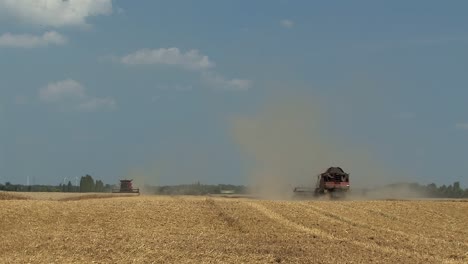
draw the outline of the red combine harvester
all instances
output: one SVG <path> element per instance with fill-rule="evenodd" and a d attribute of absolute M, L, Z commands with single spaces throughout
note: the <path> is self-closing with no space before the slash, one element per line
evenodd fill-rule
<path fill-rule="evenodd" d="M 334 198 L 339 197 L 343 197 L 350 188 L 349 177 L 349 173 L 344 172 L 340 167 L 329 167 L 325 172 L 318 175 L 317 177 L 316 188 L 300 187 L 295 187 L 294 192 L 296 197 L 311 196 L 318 197 L 327 194 Z"/>
<path fill-rule="evenodd" d="M 136 193 L 139 195 L 140 193 L 139 188 L 133 188 L 132 181 L 134 180 L 120 180 L 120 189 L 112 189 L 112 193 Z"/>

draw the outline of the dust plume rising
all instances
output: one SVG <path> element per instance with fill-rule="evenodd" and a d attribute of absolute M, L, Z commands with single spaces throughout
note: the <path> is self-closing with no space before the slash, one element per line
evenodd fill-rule
<path fill-rule="evenodd" d="M 147 185 L 154 185 L 158 183 L 159 179 L 159 172 L 156 168 L 152 167 L 150 167 L 146 169 L 136 167 L 129 169 L 129 170 L 125 175 L 123 178 L 126 179 L 132 179 L 133 181 L 133 187 L 135 188 L 139 188 L 142 195 L 148 194 L 152 194 L 152 192 L 151 191 L 147 189 Z"/>
<path fill-rule="evenodd" d="M 335 122 L 334 128 L 339 127 L 338 121 L 327 111 L 327 106 L 321 103 L 327 101 L 302 95 L 300 96 L 282 95 L 266 102 L 264 106 L 255 114 L 251 116 L 237 117 L 232 120 L 232 132 L 234 139 L 238 144 L 241 152 L 251 163 L 248 169 L 248 185 L 252 188 L 252 192 L 261 197 L 271 199 L 287 199 L 292 197 L 294 186 L 300 186 L 315 187 L 316 176 L 331 166 L 339 166 L 349 173 L 352 188 L 358 188 L 369 187 L 397 180 L 396 171 L 387 169 L 375 159 L 369 149 L 361 146 L 356 146 L 346 141 L 348 132 L 346 127 L 333 132 L 329 122 Z"/>

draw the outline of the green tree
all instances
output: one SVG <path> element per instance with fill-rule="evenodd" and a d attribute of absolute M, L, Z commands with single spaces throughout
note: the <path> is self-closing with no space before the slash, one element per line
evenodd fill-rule
<path fill-rule="evenodd" d="M 447 187 L 445 184 L 443 185 L 438 188 L 438 193 L 439 195 L 437 196 L 442 197 L 446 197 L 447 193 Z"/>
<path fill-rule="evenodd" d="M 67 192 L 73 192 L 73 187 L 71 181 L 69 181 L 67 185 Z"/>
<path fill-rule="evenodd" d="M 104 190 L 104 185 L 102 181 L 100 180 L 96 180 L 95 189 L 96 192 L 103 192 Z"/>
<path fill-rule="evenodd" d="M 459 183 L 458 181 L 453 184 L 452 195 L 452 197 L 457 198 L 461 198 L 463 195 L 463 189 L 461 189 L 460 185 L 460 181 Z"/>
<path fill-rule="evenodd" d="M 437 196 L 437 187 L 435 183 L 430 183 L 432 184 L 428 184 L 426 188 L 427 189 L 427 193 L 431 196 Z"/>
<path fill-rule="evenodd" d="M 85 175 L 87 176 L 82 176 L 80 180 L 80 192 L 91 192 L 95 191 L 95 186 L 94 179 L 89 175 Z"/>

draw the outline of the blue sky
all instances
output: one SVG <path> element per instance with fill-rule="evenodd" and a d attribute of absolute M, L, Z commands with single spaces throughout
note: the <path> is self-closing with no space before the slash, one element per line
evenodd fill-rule
<path fill-rule="evenodd" d="M 0 182 L 26 183 L 28 177 L 38 183 L 56 184 L 68 178 L 89 174 L 112 184 L 125 177 L 133 177 L 150 184 L 171 184 L 196 182 L 246 184 L 257 172 L 279 174 L 287 182 L 294 182 L 319 172 L 331 164 L 346 164 L 352 175 L 373 175 L 379 172 L 389 182 L 403 179 L 425 183 L 450 184 L 457 180 L 468 186 L 468 152 L 468 74 L 468 19 L 465 15 L 468 5 L 465 1 L 280 1 L 135 1 L 39 0 L 35 2 L 0 0 Z M 322 160 L 319 147 L 332 150 Z M 298 139 L 313 143 L 296 145 Z"/>

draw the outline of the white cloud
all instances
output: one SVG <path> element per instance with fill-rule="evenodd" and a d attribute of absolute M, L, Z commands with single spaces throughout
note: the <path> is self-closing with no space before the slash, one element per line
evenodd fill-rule
<path fill-rule="evenodd" d="M 195 70 L 202 70 L 216 66 L 213 62 L 209 60 L 208 56 L 199 53 L 199 51 L 193 49 L 184 53 L 175 47 L 171 48 L 149 49 L 142 49 L 135 52 L 122 57 L 120 60 L 122 63 L 131 65 L 148 64 L 158 64 L 165 65 L 178 66 L 186 69 Z"/>
<path fill-rule="evenodd" d="M 48 31 L 43 34 L 38 36 L 29 34 L 17 34 L 5 33 L 0 36 L 0 47 L 7 47 L 28 48 L 41 47 L 51 45 L 64 45 L 67 41 L 66 37 L 55 31 Z"/>
<path fill-rule="evenodd" d="M 218 74 L 210 72 L 204 72 L 202 75 L 202 80 L 214 89 L 217 90 L 224 90 L 239 91 L 248 90 L 251 86 L 252 82 L 250 80 L 238 79 L 226 79 L 222 76 Z"/>
<path fill-rule="evenodd" d="M 223 90 L 248 90 L 251 86 L 252 82 L 250 80 L 238 79 L 227 79 L 221 75 L 211 70 L 216 67 L 216 64 L 210 60 L 208 56 L 202 54 L 197 50 L 193 49 L 184 53 L 176 47 L 170 48 L 148 49 L 142 49 L 121 57 L 110 57 L 110 59 L 127 65 L 148 65 L 153 64 L 166 65 L 178 67 L 184 69 L 200 72 L 202 81 L 214 89 Z M 177 90 L 183 91 L 192 89 L 191 85 L 189 88 L 183 87 Z M 108 60 L 107 56 L 100 59 L 103 60 Z"/>
<path fill-rule="evenodd" d="M 0 0 L 0 12 L 3 16 L 15 18 L 19 21 L 31 24 L 56 27 L 69 26 L 80 26 L 87 25 L 86 20 L 88 17 L 102 15 L 108 15 L 112 13 L 112 0 Z"/>
<path fill-rule="evenodd" d="M 284 19 L 280 21 L 280 25 L 285 28 L 292 28 L 294 26 L 294 22 L 292 20 Z"/>
<path fill-rule="evenodd" d="M 50 83 L 39 91 L 39 97 L 42 101 L 47 102 L 57 102 L 71 99 L 73 100 L 77 99 L 81 100 L 86 97 L 85 88 L 81 84 L 74 80 L 68 79 L 67 80 L 59 81 L 54 83 Z"/>
<path fill-rule="evenodd" d="M 457 129 L 466 130 L 468 130 L 468 123 L 457 123 L 455 126 Z"/>
<path fill-rule="evenodd" d="M 89 96 L 86 93 L 85 87 L 77 81 L 70 79 L 50 83 L 39 90 L 39 99 L 43 102 L 57 104 L 63 106 L 85 111 L 92 111 L 100 109 L 113 109 L 116 107 L 116 103 L 114 99 L 109 97 L 107 98 L 100 98 Z"/>

